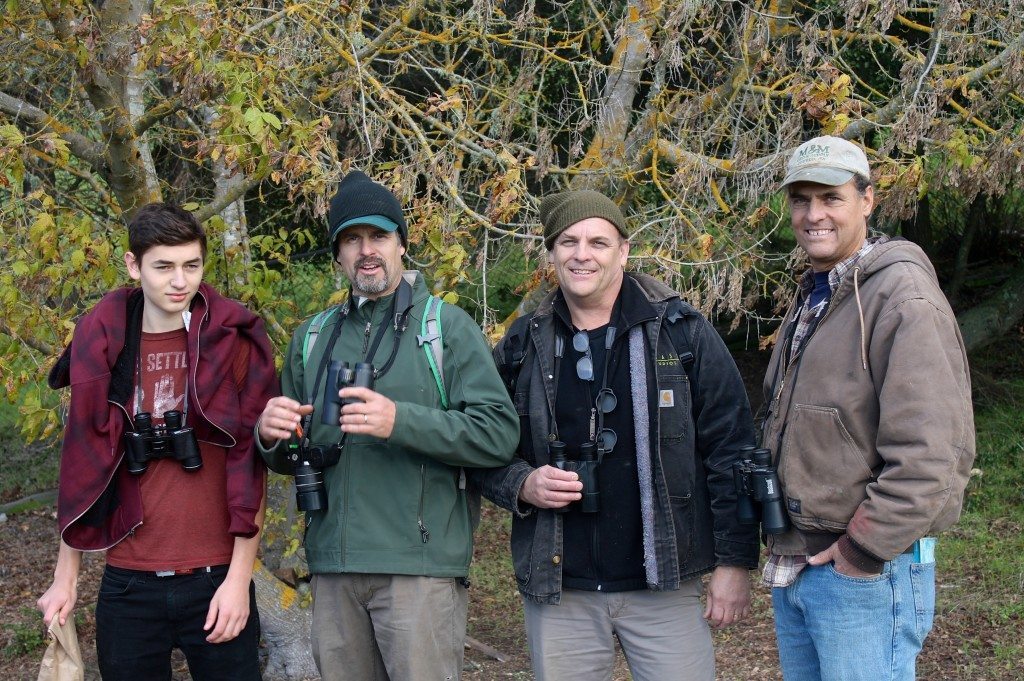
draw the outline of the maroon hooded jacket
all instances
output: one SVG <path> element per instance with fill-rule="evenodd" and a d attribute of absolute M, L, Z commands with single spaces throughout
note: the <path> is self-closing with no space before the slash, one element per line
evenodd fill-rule
<path fill-rule="evenodd" d="M 63 542 L 78 550 L 104 550 L 120 541 L 143 521 L 139 476 L 130 475 L 121 463 L 124 452 L 122 433 L 130 421 L 144 297 L 140 288 L 122 288 L 109 293 L 77 323 L 72 341 L 50 373 L 49 382 L 52 388 L 71 386 L 71 399 L 62 450 L 58 497 L 58 522 Z M 277 394 L 278 388 L 271 347 L 261 318 L 240 304 L 221 296 L 211 287 L 202 283 L 193 301 L 187 344 L 189 367 L 187 425 L 193 427 L 198 440 L 226 448 L 226 496 L 230 518 L 229 531 L 233 536 L 252 537 L 259 530 L 254 522 L 264 493 L 265 467 L 253 444 L 253 428 L 268 399 Z M 246 351 L 242 344 L 249 345 L 247 372 L 240 388 L 231 368 L 237 353 Z"/>

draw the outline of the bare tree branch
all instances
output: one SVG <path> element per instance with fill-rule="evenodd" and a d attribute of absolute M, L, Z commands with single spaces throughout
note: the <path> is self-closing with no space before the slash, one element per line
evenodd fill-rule
<path fill-rule="evenodd" d="M 104 164 L 103 146 L 78 133 L 40 109 L 8 94 L 0 91 L 0 110 L 12 117 L 17 125 L 20 121 L 39 131 L 51 131 L 56 134 L 67 143 L 69 150 L 78 158 L 97 170 L 101 170 Z"/>
<path fill-rule="evenodd" d="M 30 335 L 23 335 L 11 327 L 5 318 L 0 318 L 0 333 L 7 335 L 46 356 L 51 356 L 55 353 L 55 349 L 49 344 L 37 337 Z"/>
<path fill-rule="evenodd" d="M 133 126 L 135 136 L 141 136 L 154 125 L 168 117 L 173 115 L 183 108 L 182 102 L 177 99 L 172 100 L 166 100 L 148 110 L 142 115 L 135 119 Z"/>
<path fill-rule="evenodd" d="M 220 213 L 228 206 L 243 197 L 251 189 L 259 185 L 263 178 L 248 176 L 243 183 L 233 186 L 221 196 L 195 211 L 194 215 L 201 223 Z"/>

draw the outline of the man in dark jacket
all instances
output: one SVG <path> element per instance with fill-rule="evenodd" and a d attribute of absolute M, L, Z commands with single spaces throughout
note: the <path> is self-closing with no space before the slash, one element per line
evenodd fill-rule
<path fill-rule="evenodd" d="M 65 623 L 77 600 L 77 581 L 82 551 L 106 551 L 106 563 L 96 607 L 96 639 L 101 676 L 107 681 L 170 678 L 170 650 L 182 648 L 194 679 L 259 679 L 259 631 L 252 574 L 264 513 L 265 467 L 254 452 L 252 430 L 263 404 L 275 391 L 275 372 L 271 349 L 261 318 L 202 283 L 207 236 L 191 213 L 163 203 L 141 207 L 129 224 L 128 273 L 142 286 L 111 291 L 77 323 L 72 343 L 50 374 L 52 387 L 71 386 L 70 408 L 63 442 L 58 498 L 58 523 L 62 538 L 52 585 L 37 603 L 46 623 Z M 146 432 L 147 421 L 161 430 Z"/>
<path fill-rule="evenodd" d="M 493 353 L 520 414 L 521 433 L 518 455 L 509 466 L 482 474 L 483 493 L 513 513 L 512 551 L 517 583 L 521 592 L 534 671 L 540 681 L 609 679 L 614 661 L 614 636 L 619 640 L 635 680 L 714 679 L 714 657 L 708 624 L 718 627 L 736 623 L 749 613 L 749 570 L 757 565 L 756 530 L 738 525 L 732 467 L 741 446 L 752 443 L 753 432 L 747 399 L 735 364 L 712 326 L 672 290 L 649 276 L 624 272 L 629 246 L 625 222 L 617 205 L 594 191 L 571 191 L 544 198 L 540 211 L 545 241 L 559 284 L 531 316 L 517 320 Z M 700 606 L 701 574 L 712 571 L 703 618 Z"/>
<path fill-rule="evenodd" d="M 468 603 L 465 581 L 472 553 L 473 516 L 480 495 L 466 485 L 466 469 L 503 465 L 511 459 L 517 434 L 514 410 L 495 370 L 482 331 L 464 311 L 429 296 L 420 274 L 401 270 L 408 229 L 395 195 L 357 170 L 344 177 L 331 203 L 328 230 L 335 257 L 351 284 L 348 301 L 302 324 L 291 339 L 282 375 L 282 396 L 268 401 L 257 430 L 266 461 L 275 472 L 294 473 L 293 445 L 317 446 L 326 456 L 314 466 L 322 473 L 322 499 L 303 491 L 307 516 L 305 548 L 310 570 L 314 575 L 312 649 L 323 679 L 414 681 L 460 677 Z M 328 386 L 328 361 L 373 364 L 373 388 Z M 329 412 L 330 400 L 346 399 L 338 414 Z"/>
<path fill-rule="evenodd" d="M 958 326 L 925 253 L 909 240 L 867 237 L 867 222 L 875 203 L 868 161 L 860 147 L 837 137 L 819 137 L 802 144 L 790 158 L 784 183 L 794 234 L 810 263 L 781 327 L 764 385 L 768 410 L 763 425 L 763 445 L 772 449 L 792 530 L 769 537 L 770 554 L 762 581 L 771 587 L 783 676 L 792 680 L 893 681 L 914 679 L 915 660 L 930 629 L 934 612 L 934 534 L 957 520 L 975 451 L 971 393 L 966 354 Z"/>

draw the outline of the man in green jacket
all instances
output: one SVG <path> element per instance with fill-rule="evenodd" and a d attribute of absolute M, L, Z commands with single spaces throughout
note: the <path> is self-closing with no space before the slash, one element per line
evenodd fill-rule
<path fill-rule="evenodd" d="M 389 190 L 355 170 L 343 179 L 329 209 L 329 234 L 334 254 L 351 285 L 348 301 L 301 324 L 290 343 L 282 375 L 282 394 L 268 402 L 257 427 L 261 451 L 272 470 L 297 476 L 300 507 L 307 511 L 306 554 L 313 581 L 312 650 L 323 679 L 457 679 L 461 673 L 468 602 L 465 580 L 472 553 L 473 512 L 478 496 L 467 488 L 464 468 L 497 467 L 509 463 L 518 439 L 518 421 L 479 327 L 460 309 L 446 304 L 437 312 L 428 312 L 428 291 L 419 273 L 401 271 L 408 231 L 399 203 Z M 361 366 L 351 387 L 343 379 L 328 386 L 338 373 L 339 363 L 373 365 L 372 372 Z"/>

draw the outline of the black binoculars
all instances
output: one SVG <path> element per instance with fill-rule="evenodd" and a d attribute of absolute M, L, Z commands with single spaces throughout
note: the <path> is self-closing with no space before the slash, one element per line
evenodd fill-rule
<path fill-rule="evenodd" d="M 790 523 L 776 469 L 771 464 L 771 450 L 764 448 L 756 448 L 752 445 L 746 445 L 740 448 L 741 461 L 733 463 L 734 482 L 737 495 L 737 514 L 739 522 L 746 525 L 756 525 L 760 520 L 764 533 L 769 534 L 780 534 L 789 530 Z"/>
<path fill-rule="evenodd" d="M 296 500 L 298 509 L 304 512 L 326 510 L 328 505 L 323 469 L 337 464 L 340 459 L 342 444 L 327 446 L 311 445 L 304 440 L 290 446 L 289 457 L 292 463 L 296 487 Z M 321 419 L 322 424 L 339 427 L 341 408 L 347 404 L 358 402 L 358 400 L 340 398 L 338 392 L 344 387 L 362 387 L 374 389 L 374 366 L 369 363 L 356 363 L 353 369 L 347 362 L 332 360 L 328 366 Z"/>
<path fill-rule="evenodd" d="M 353 369 L 347 362 L 334 360 L 329 363 L 324 394 L 324 406 L 320 421 L 325 425 L 339 426 L 340 409 L 345 405 L 358 402 L 358 400 L 340 398 L 338 394 L 339 390 L 346 387 L 364 387 L 372 390 L 374 386 L 374 366 L 369 363 L 356 363 Z"/>
<path fill-rule="evenodd" d="M 597 443 L 590 441 L 582 443 L 579 447 L 579 456 L 577 460 L 568 459 L 566 455 L 566 443 L 559 441 L 553 441 L 548 444 L 548 451 L 551 465 L 562 470 L 573 471 L 577 473 L 580 480 L 583 484 L 582 497 L 578 503 L 580 511 L 584 513 L 597 513 L 599 509 L 598 468 L 602 453 Z M 568 511 L 569 506 L 565 506 L 554 510 L 563 513 Z"/>
<path fill-rule="evenodd" d="M 192 471 L 202 467 L 202 457 L 193 429 L 189 427 L 183 427 L 183 414 L 175 409 L 163 413 L 164 425 L 153 426 L 152 415 L 147 412 L 137 413 L 134 418 L 134 430 L 124 432 L 124 439 L 127 469 L 131 474 L 138 475 L 144 473 L 148 468 L 149 461 L 156 459 L 173 458 L 179 461 L 185 470 Z"/>

